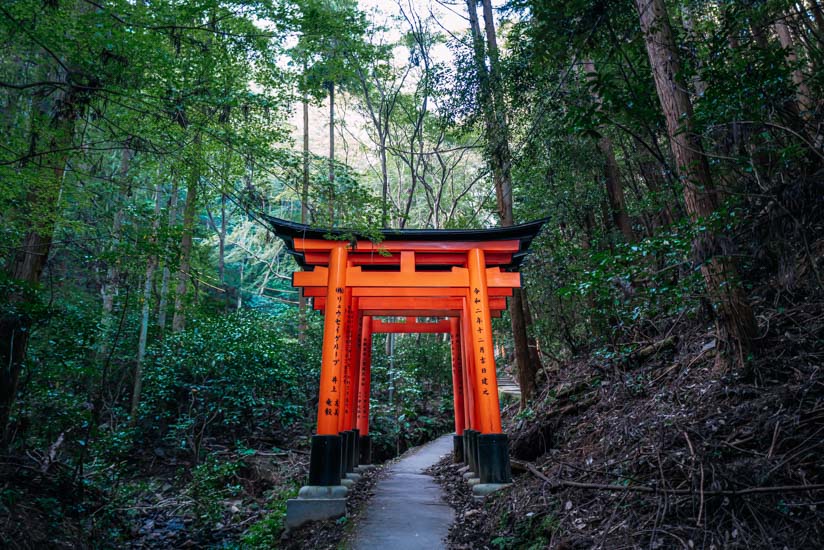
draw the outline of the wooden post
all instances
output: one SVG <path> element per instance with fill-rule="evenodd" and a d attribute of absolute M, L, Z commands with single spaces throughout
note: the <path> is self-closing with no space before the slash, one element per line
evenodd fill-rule
<path fill-rule="evenodd" d="M 451 347 L 452 367 L 453 391 L 453 404 L 455 420 L 455 434 L 461 436 L 465 428 L 463 397 L 463 380 L 461 360 L 460 337 L 457 317 L 449 317 L 450 327 Z"/>
<path fill-rule="evenodd" d="M 461 349 L 459 319 L 456 317 L 449 317 L 451 348 L 453 392 L 453 404 L 455 420 L 455 434 L 453 437 L 453 454 L 454 462 L 462 462 L 464 458 L 463 436 L 465 428 L 465 423 L 463 370 L 461 362 L 462 351 Z"/>
<path fill-rule="evenodd" d="M 371 464 L 371 439 L 369 433 L 369 426 L 371 379 L 372 324 L 372 316 L 364 316 L 362 321 L 361 340 L 358 400 L 357 405 L 357 426 L 360 436 L 359 464 Z"/>
<path fill-rule="evenodd" d="M 339 486 L 341 482 L 341 439 L 339 435 L 340 401 L 342 395 L 341 374 L 341 363 L 344 357 L 341 343 L 345 341 L 345 322 L 344 315 L 345 307 L 347 252 L 346 243 L 338 243 L 329 250 L 329 263 L 327 283 L 327 299 L 325 307 L 324 329 L 317 422 L 317 433 L 312 437 L 310 455 L 309 486 Z"/>
<path fill-rule="evenodd" d="M 479 403 L 479 431 L 484 434 L 493 433 L 501 433 L 501 424 L 492 336 L 491 319 L 488 296 L 484 253 L 482 249 L 477 248 L 468 251 L 469 283 L 469 301 L 470 325 L 472 329 L 472 346 L 475 358 L 475 372 L 476 392 Z"/>
<path fill-rule="evenodd" d="M 317 435 L 337 435 L 339 431 L 340 408 L 343 391 L 341 376 L 345 353 L 344 346 L 346 331 L 345 313 L 346 273 L 346 264 L 347 250 L 344 242 L 330 250 L 330 254 L 326 304 L 324 322 L 324 330 L 317 426 Z"/>

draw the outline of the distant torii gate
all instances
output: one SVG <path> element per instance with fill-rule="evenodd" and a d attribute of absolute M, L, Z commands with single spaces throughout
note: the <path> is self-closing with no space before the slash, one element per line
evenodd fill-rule
<path fill-rule="evenodd" d="M 506 307 L 506 299 L 520 284 L 520 274 L 515 272 L 545 220 L 510 227 L 481 230 L 383 230 L 378 245 L 368 240 L 334 240 L 352 236 L 340 230 L 327 231 L 275 218 L 267 219 L 305 271 L 294 273 L 293 286 L 304 288 L 304 295 L 314 298 L 314 308 L 324 310 L 324 335 L 316 435 L 311 440 L 309 486 L 318 488 L 340 486 L 342 475 L 358 462 L 353 446 L 359 430 L 368 437 L 369 367 L 373 332 L 450 332 L 453 346 L 453 394 L 455 398 L 456 453 L 467 450 L 467 460 L 479 475 L 481 484 L 503 484 L 510 480 L 507 436 L 502 433 L 490 318 Z M 449 317 L 438 323 L 383 323 L 374 316 Z M 364 459 L 363 442 L 360 454 Z"/>

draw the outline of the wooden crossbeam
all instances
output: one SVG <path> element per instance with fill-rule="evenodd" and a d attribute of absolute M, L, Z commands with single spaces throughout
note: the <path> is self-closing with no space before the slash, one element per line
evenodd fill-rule
<path fill-rule="evenodd" d="M 348 287 L 395 288 L 469 288 L 468 269 L 454 266 L 450 272 L 405 271 L 397 272 L 375 272 L 363 271 L 360 265 L 347 268 L 346 279 Z M 521 284 L 521 277 L 519 272 L 504 272 L 498 267 L 486 267 L 487 284 L 488 288 L 519 288 Z M 328 279 L 328 269 L 318 265 L 314 271 L 294 272 L 292 284 L 296 287 L 326 287 Z"/>
<path fill-rule="evenodd" d="M 356 287 L 352 289 L 353 297 L 445 297 L 464 297 L 467 289 L 459 288 L 424 288 Z M 303 289 L 305 297 L 325 297 L 327 288 L 323 287 L 306 287 Z M 489 297 L 508 297 L 512 296 L 513 289 L 509 288 L 494 288 L 489 290 Z"/>
<path fill-rule="evenodd" d="M 372 329 L 373 333 L 449 333 L 450 331 L 450 322 L 445 320 L 432 323 L 414 322 L 398 323 L 400 322 L 386 322 L 375 318 L 372 323 Z"/>
<path fill-rule="evenodd" d="M 466 252 L 417 252 L 415 258 L 415 265 L 422 266 L 432 265 L 466 267 Z M 400 254 L 396 252 L 379 254 L 373 251 L 368 252 L 350 252 L 348 259 L 351 265 L 400 265 Z M 513 255 L 511 252 L 489 252 L 486 256 L 487 266 L 506 265 L 511 264 Z M 310 265 L 327 266 L 329 259 L 328 251 L 306 251 L 304 255 L 304 261 Z"/>

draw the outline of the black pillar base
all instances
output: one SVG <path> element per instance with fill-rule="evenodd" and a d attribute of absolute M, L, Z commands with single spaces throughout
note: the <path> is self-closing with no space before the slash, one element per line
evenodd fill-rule
<path fill-rule="evenodd" d="M 469 434 L 470 430 L 465 428 L 463 436 L 463 462 L 469 467 L 471 452 L 470 454 L 469 441 L 470 436 Z"/>
<path fill-rule="evenodd" d="M 465 430 L 465 435 L 468 439 L 468 449 L 469 454 L 467 463 L 469 466 L 471 471 L 477 474 L 478 472 L 477 437 L 479 433 L 475 430 Z"/>
<path fill-rule="evenodd" d="M 464 458 L 464 452 L 463 435 L 453 435 L 453 459 L 454 463 L 459 463 L 463 462 Z"/>
<path fill-rule="evenodd" d="M 508 443 L 508 438 L 506 434 L 480 434 L 477 439 L 480 484 L 502 484 L 511 482 L 511 470 Z"/>
<path fill-rule="evenodd" d="M 347 451 L 349 447 L 349 439 L 351 435 L 349 431 L 340 431 L 341 447 L 341 458 L 340 467 L 341 477 L 345 477 L 345 475 L 348 471 L 352 471 L 348 463 L 350 461 L 351 455 Z"/>
<path fill-rule="evenodd" d="M 353 439 L 351 454 L 351 459 L 353 470 L 358 467 L 360 463 L 359 459 L 360 439 L 360 434 L 359 429 L 353 429 L 351 431 Z"/>
<path fill-rule="evenodd" d="M 309 482 L 309 486 L 336 486 L 341 484 L 341 438 L 337 435 L 314 435 L 311 439 Z"/>
<path fill-rule="evenodd" d="M 359 464 L 366 465 L 372 464 L 372 454 L 371 437 L 368 435 L 361 435 L 359 438 Z"/>

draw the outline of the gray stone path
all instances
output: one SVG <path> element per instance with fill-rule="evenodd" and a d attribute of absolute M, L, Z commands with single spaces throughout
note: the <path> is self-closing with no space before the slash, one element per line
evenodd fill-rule
<path fill-rule="evenodd" d="M 388 476 L 379 482 L 362 518 L 357 525 L 351 547 L 355 550 L 407 550 L 445 548 L 444 540 L 454 519 L 453 509 L 442 499 L 442 490 L 432 477 L 422 473 L 425 469 L 439 461 L 442 456 L 452 452 L 452 435 L 446 435 L 421 447 L 413 454 L 404 458 L 390 468 Z"/>

